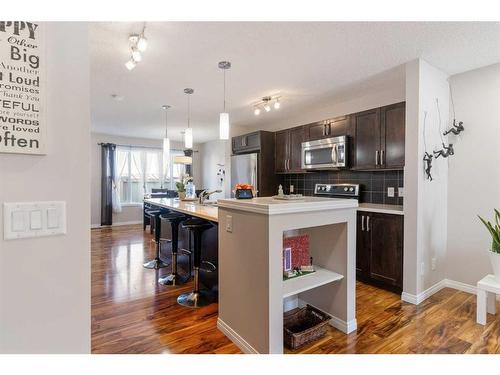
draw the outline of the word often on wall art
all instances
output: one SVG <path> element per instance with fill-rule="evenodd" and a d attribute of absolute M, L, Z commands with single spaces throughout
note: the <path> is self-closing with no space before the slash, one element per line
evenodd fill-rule
<path fill-rule="evenodd" d="M 46 135 L 45 112 L 45 52 L 44 29 L 43 24 L 26 21 L 0 21 L 0 153 L 45 154 L 45 139 Z"/>

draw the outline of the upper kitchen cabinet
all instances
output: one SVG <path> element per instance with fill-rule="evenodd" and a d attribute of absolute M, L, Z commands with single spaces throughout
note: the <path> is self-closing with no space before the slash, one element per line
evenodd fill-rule
<path fill-rule="evenodd" d="M 234 154 L 252 152 L 260 150 L 261 146 L 261 131 L 251 133 L 247 134 L 238 136 L 232 138 L 232 150 Z"/>
<path fill-rule="evenodd" d="M 321 139 L 346 135 L 349 120 L 348 116 L 342 116 L 333 119 L 312 123 L 305 126 L 305 140 L 309 141 Z"/>
<path fill-rule="evenodd" d="M 352 169 L 375 169 L 379 167 L 380 155 L 380 135 L 381 131 L 380 122 L 380 108 L 370 110 L 353 114 L 352 118 L 354 130 L 354 137 L 353 141 L 354 145 L 354 159 L 352 165 Z"/>
<path fill-rule="evenodd" d="M 354 151 L 352 169 L 359 170 L 388 169 L 399 169 L 404 167 L 405 137 L 405 103 L 403 102 L 358 113 L 352 114 L 352 122 L 354 134 L 353 141 Z"/>
<path fill-rule="evenodd" d="M 405 164 L 405 102 L 404 102 L 386 106 L 381 108 L 381 158 L 380 162 L 382 167 L 390 169 L 403 168 Z"/>
<path fill-rule="evenodd" d="M 305 139 L 305 130 L 303 126 L 297 127 L 276 132 L 275 135 L 275 169 L 276 173 L 293 173 L 302 172 L 301 163 L 301 146 Z"/>

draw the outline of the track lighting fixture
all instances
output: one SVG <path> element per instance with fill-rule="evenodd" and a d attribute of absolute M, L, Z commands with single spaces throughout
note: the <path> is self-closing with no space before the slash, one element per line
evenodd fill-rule
<path fill-rule="evenodd" d="M 130 60 L 125 63 L 126 68 L 129 70 L 133 70 L 142 59 L 142 52 L 146 51 L 147 45 L 147 40 L 144 35 L 145 29 L 145 24 L 141 33 L 142 34 L 133 34 L 129 36 Z"/>
<path fill-rule="evenodd" d="M 274 101 L 273 107 L 276 110 L 280 109 L 281 105 L 280 101 L 281 97 L 282 96 L 266 96 L 261 99 L 261 100 L 254 104 L 254 115 L 259 116 L 262 108 L 266 112 L 270 112 L 272 108 L 270 104 Z"/>

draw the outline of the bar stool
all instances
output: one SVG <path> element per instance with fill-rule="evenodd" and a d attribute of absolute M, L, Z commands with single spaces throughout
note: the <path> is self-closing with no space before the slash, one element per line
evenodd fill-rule
<path fill-rule="evenodd" d="M 186 283 L 190 279 L 191 275 L 191 252 L 183 249 L 183 251 L 187 252 L 189 256 L 189 275 L 179 275 L 177 271 L 178 264 L 177 260 L 178 250 L 178 246 L 179 224 L 183 221 L 187 220 L 187 217 L 185 215 L 175 212 L 169 212 L 169 213 L 160 215 L 160 219 L 170 222 L 172 235 L 171 241 L 172 263 L 172 269 L 171 274 L 166 276 L 159 279 L 158 282 L 163 285 L 180 285 Z"/>
<path fill-rule="evenodd" d="M 150 230 L 150 234 L 153 234 L 154 228 L 154 217 L 150 214 L 157 212 L 161 210 L 153 209 L 149 208 L 144 210 L 143 229 L 144 231 L 146 228 L 146 221 L 149 221 Z"/>
<path fill-rule="evenodd" d="M 190 231 L 190 233 L 193 233 L 194 241 L 194 290 L 190 293 L 186 293 L 181 295 L 177 298 L 177 302 L 181 305 L 188 307 L 195 308 L 201 307 L 212 303 L 213 299 L 213 295 L 210 291 L 200 290 L 199 274 L 201 261 L 201 245 L 202 235 L 205 230 L 212 228 L 213 225 L 208 221 L 200 219 L 190 219 L 183 222 L 182 226 Z"/>
<path fill-rule="evenodd" d="M 168 266 L 169 264 L 164 262 L 160 259 L 161 243 L 160 239 L 161 233 L 161 226 L 160 215 L 166 212 L 161 210 L 148 210 L 147 212 L 150 217 L 150 220 L 154 222 L 155 226 L 154 227 L 155 240 L 156 246 L 156 258 L 143 264 L 143 267 L 150 269 L 158 269 L 163 268 Z"/>

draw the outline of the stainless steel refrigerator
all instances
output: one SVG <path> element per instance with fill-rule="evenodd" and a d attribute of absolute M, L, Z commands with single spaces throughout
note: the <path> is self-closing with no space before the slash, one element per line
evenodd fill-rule
<path fill-rule="evenodd" d="M 252 153 L 248 154 L 235 155 L 231 156 L 231 197 L 234 197 L 234 189 L 236 184 L 240 183 L 249 184 L 253 185 L 255 189 L 259 190 L 259 183 L 258 178 L 259 174 L 258 167 L 258 153 Z M 261 194 L 257 193 L 258 197 Z"/>

